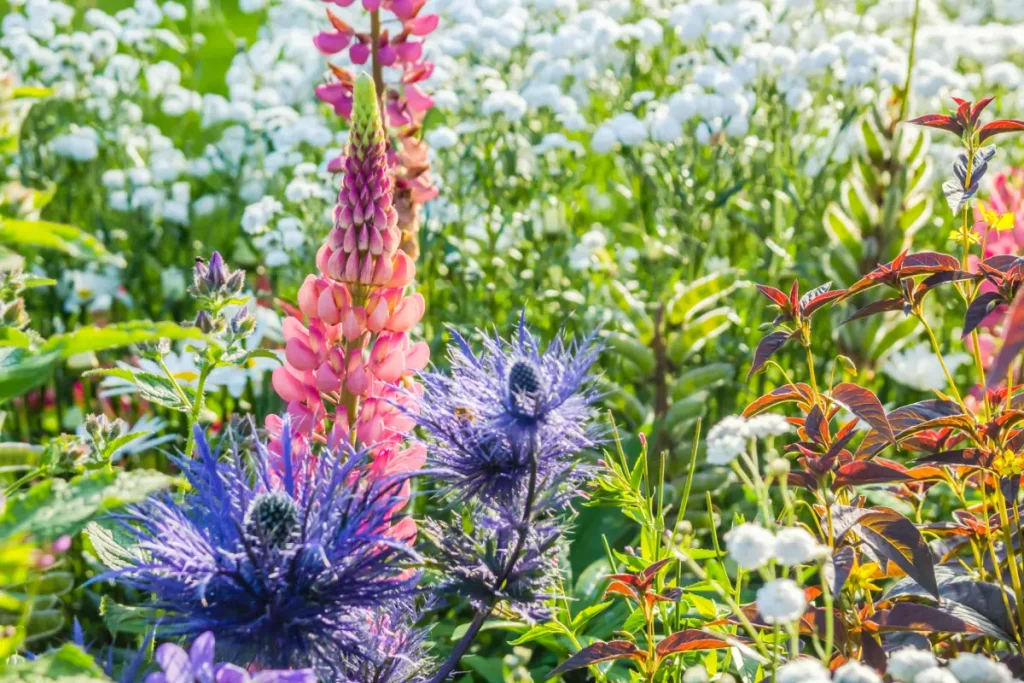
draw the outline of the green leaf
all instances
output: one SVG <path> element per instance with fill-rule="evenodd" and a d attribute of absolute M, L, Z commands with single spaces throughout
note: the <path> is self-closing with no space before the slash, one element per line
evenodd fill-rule
<path fill-rule="evenodd" d="M 73 226 L 43 221 L 37 221 L 2 218 L 0 222 L 0 244 L 14 247 L 17 252 L 32 248 L 59 251 L 73 258 L 100 262 L 121 267 L 125 265 L 123 258 L 110 253 L 96 237 Z"/>
<path fill-rule="evenodd" d="M 74 535 L 98 514 L 139 501 L 171 484 L 172 478 L 159 472 L 148 470 L 122 471 L 93 472 L 70 480 L 50 479 L 34 486 L 24 493 L 8 500 L 7 508 L 0 520 L 0 539 L 5 539 L 15 534 L 24 533 L 43 541 L 55 539 L 63 535 Z"/>
<path fill-rule="evenodd" d="M 41 348 L 41 352 L 57 352 L 62 360 L 76 354 L 90 351 L 95 352 L 141 343 L 154 342 L 164 339 L 175 340 L 204 338 L 203 334 L 198 328 L 181 326 L 170 322 L 135 321 L 108 325 L 103 327 L 91 326 L 82 327 L 72 332 L 51 336 Z"/>
<path fill-rule="evenodd" d="M 514 646 L 536 641 L 546 638 L 567 634 L 564 626 L 556 622 L 550 622 L 543 624 L 538 624 L 529 629 L 528 631 L 516 639 L 509 642 L 509 644 Z"/>
<path fill-rule="evenodd" d="M 55 279 L 33 276 L 25 276 L 22 283 L 25 288 L 31 288 L 43 286 L 52 286 L 58 284 Z"/>
<path fill-rule="evenodd" d="M 578 630 L 596 616 L 612 605 L 612 600 L 587 607 L 579 612 L 572 620 L 571 627 L 574 632 Z"/>
<path fill-rule="evenodd" d="M 31 469 L 43 452 L 43 447 L 30 444 L 14 442 L 0 442 L 0 472 L 6 471 Z"/>
<path fill-rule="evenodd" d="M 117 570 L 131 565 L 136 557 L 131 551 L 119 542 L 117 538 L 118 534 L 116 528 L 109 528 L 97 522 L 89 522 L 85 528 L 85 532 L 95 554 L 106 567 Z"/>
<path fill-rule="evenodd" d="M 114 377 L 127 381 L 136 387 L 141 397 L 153 403 L 185 413 L 190 412 L 196 398 L 195 391 L 192 387 L 178 385 L 189 402 L 185 402 L 170 379 L 164 376 L 132 368 L 114 368 L 93 370 L 85 373 L 85 376 L 95 376 Z"/>
<path fill-rule="evenodd" d="M 24 394 L 44 384 L 52 374 L 58 360 L 58 355 L 54 353 L 34 354 L 25 349 L 17 348 L 0 359 L 0 403 Z"/>
<path fill-rule="evenodd" d="M 484 623 L 479 631 L 493 630 L 497 629 L 508 630 L 519 633 L 526 632 L 530 626 L 522 622 L 505 620 L 491 620 Z M 467 632 L 470 624 L 468 622 L 457 627 L 453 630 L 451 637 L 451 641 L 457 641 Z"/>
<path fill-rule="evenodd" d="M 101 601 L 100 608 L 100 613 L 107 628 L 114 634 L 118 633 L 141 634 L 148 633 L 153 627 L 153 623 L 157 621 L 160 611 L 155 609 L 139 606 L 122 605 L 109 598 L 109 596 L 104 596 Z"/>
<path fill-rule="evenodd" d="M 8 683 L 51 683 L 56 680 L 62 683 L 94 683 L 110 681 L 94 659 L 77 646 L 72 644 L 65 644 L 58 650 L 43 655 L 32 661 L 22 660 L 6 666 L 3 673 L 3 680 Z"/>
<path fill-rule="evenodd" d="M 30 346 L 31 342 L 31 338 L 24 332 L 13 327 L 0 327 L 0 347 L 13 347 L 26 348 Z"/>

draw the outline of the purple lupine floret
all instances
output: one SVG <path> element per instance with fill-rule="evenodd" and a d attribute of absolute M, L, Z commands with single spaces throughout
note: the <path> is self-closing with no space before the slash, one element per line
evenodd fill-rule
<path fill-rule="evenodd" d="M 435 470 L 458 499 L 474 498 L 495 509 L 506 510 L 522 504 L 531 465 L 532 450 L 536 450 L 538 478 L 549 490 L 557 482 L 578 480 L 585 472 L 576 457 L 581 450 L 595 446 L 599 440 L 593 424 L 597 394 L 587 383 L 591 367 L 600 352 L 592 334 L 579 343 L 568 343 L 559 335 L 543 353 L 521 317 L 516 337 L 511 343 L 497 337 L 485 339 L 483 353 L 476 355 L 463 337 L 453 332 L 455 343 L 449 349 L 450 375 L 434 372 L 423 373 L 424 392 L 417 419 L 432 439 L 430 452 Z"/>
<path fill-rule="evenodd" d="M 215 663 L 215 635 L 208 631 L 197 637 L 191 645 L 188 651 L 175 643 L 164 643 L 157 648 L 154 659 L 160 667 L 161 671 L 149 674 L 144 683 L 317 683 L 317 677 L 311 669 L 287 670 L 264 670 L 252 674 L 240 666 L 230 663 Z"/>
<path fill-rule="evenodd" d="M 260 443 L 248 459 L 237 452 L 220 461 L 199 429 L 196 434 L 198 460 L 174 459 L 193 490 L 181 497 L 159 496 L 118 516 L 126 528 L 137 537 L 138 560 L 110 575 L 126 585 L 153 594 L 153 607 L 163 611 L 159 626 L 164 633 L 196 637 L 208 631 L 214 633 L 228 659 L 262 668 L 309 668 L 326 680 L 345 680 L 347 668 L 380 659 L 372 625 L 381 613 L 405 609 L 415 595 L 418 576 L 406 566 L 418 557 L 403 539 L 396 538 L 393 529 L 407 500 L 402 491 L 404 479 L 383 479 L 371 484 L 359 480 L 359 470 L 367 464 L 366 455 L 349 451 L 325 455 L 312 464 L 291 449 L 290 429 L 285 419 L 281 454 L 272 454 Z"/>

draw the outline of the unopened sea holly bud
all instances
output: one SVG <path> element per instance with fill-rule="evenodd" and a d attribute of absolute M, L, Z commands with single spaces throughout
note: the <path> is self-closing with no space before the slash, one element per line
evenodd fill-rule
<path fill-rule="evenodd" d="M 364 74 L 355 82 L 352 121 L 345 157 L 342 163 L 342 183 L 334 213 L 335 225 L 318 257 L 318 263 L 325 274 L 331 279 L 351 285 L 378 286 L 388 285 L 398 275 L 405 272 L 411 264 L 399 263 L 405 255 L 396 254 L 400 241 L 396 210 L 393 204 L 393 189 L 386 156 L 386 146 L 376 91 L 372 78 Z"/>

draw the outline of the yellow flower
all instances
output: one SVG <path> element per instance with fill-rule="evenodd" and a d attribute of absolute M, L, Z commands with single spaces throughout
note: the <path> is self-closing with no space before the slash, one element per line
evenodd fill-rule
<path fill-rule="evenodd" d="M 846 584 L 854 593 L 861 592 L 865 594 L 875 591 L 880 591 L 881 587 L 873 582 L 877 579 L 884 578 L 884 574 L 881 571 L 877 562 L 863 563 L 852 569 Z"/>
<path fill-rule="evenodd" d="M 998 231 L 1002 231 L 1014 229 L 1015 219 L 1013 212 L 1008 213 L 999 214 L 983 203 L 979 203 L 985 221 L 989 228 Z"/>
<path fill-rule="evenodd" d="M 993 461 L 993 468 L 999 476 L 1003 477 L 1016 476 L 1020 476 L 1024 471 L 1024 452 L 1019 453 L 1015 453 L 1009 449 L 1005 449 L 1001 454 L 996 455 Z"/>

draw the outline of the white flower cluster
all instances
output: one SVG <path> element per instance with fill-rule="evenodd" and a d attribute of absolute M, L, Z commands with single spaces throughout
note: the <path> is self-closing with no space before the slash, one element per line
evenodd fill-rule
<path fill-rule="evenodd" d="M 980 654 L 962 653 L 949 661 L 947 667 L 941 667 L 935 655 L 928 651 L 909 647 L 895 651 L 889 655 L 886 673 L 894 683 L 1010 683 L 1013 679 L 1009 669 L 1004 665 Z M 832 675 L 817 659 L 801 658 L 779 667 L 776 683 L 873 683 L 882 683 L 882 677 L 870 667 L 855 661 L 848 662 L 837 669 Z"/>
<path fill-rule="evenodd" d="M 906 647 L 890 654 L 886 673 L 890 676 L 894 683 L 1010 683 L 1014 679 L 1009 669 L 1003 664 L 977 653 L 962 653 L 950 660 L 945 668 L 941 668 L 936 656 L 929 651 Z"/>
<path fill-rule="evenodd" d="M 728 557 L 744 570 L 753 571 L 761 568 L 773 559 L 785 566 L 791 567 L 817 561 L 828 556 L 828 547 L 821 545 L 804 527 L 788 527 L 780 529 L 776 535 L 756 523 L 744 523 L 730 530 L 725 536 Z"/>
<path fill-rule="evenodd" d="M 940 361 L 929 344 L 923 343 L 906 349 L 890 353 L 885 360 L 881 371 L 900 384 L 921 391 L 929 392 L 946 389 L 948 383 Z M 955 352 L 942 355 L 947 367 L 952 374 L 961 366 L 971 362 L 971 356 L 963 352 Z"/>
<path fill-rule="evenodd" d="M 748 419 L 737 415 L 727 416 L 714 425 L 709 431 L 706 440 L 707 462 L 713 465 L 727 465 L 745 451 L 751 439 L 760 439 L 784 434 L 792 431 L 792 426 L 781 416 L 769 413 L 764 413 Z"/>

